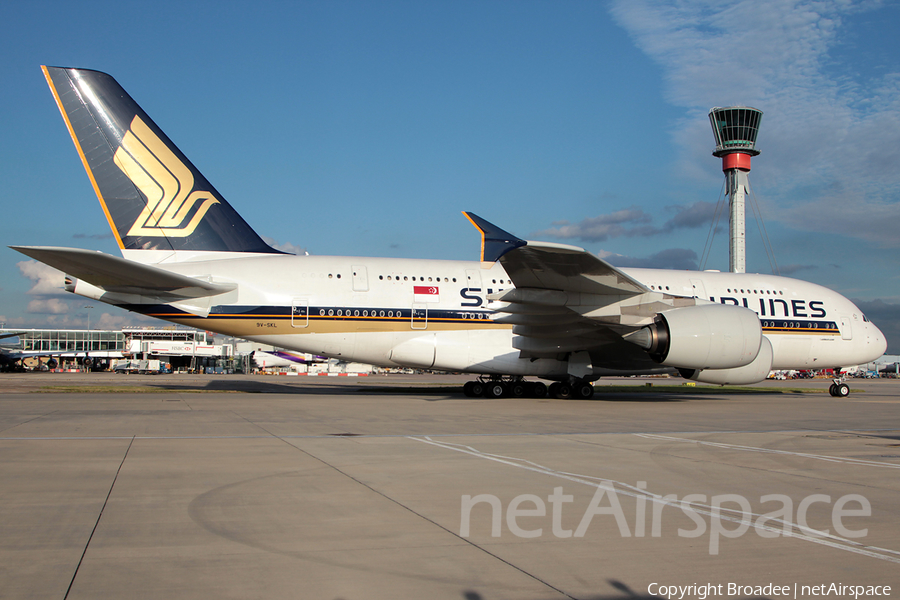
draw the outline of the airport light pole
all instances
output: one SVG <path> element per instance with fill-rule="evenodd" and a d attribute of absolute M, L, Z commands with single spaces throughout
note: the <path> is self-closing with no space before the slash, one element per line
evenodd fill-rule
<path fill-rule="evenodd" d="M 87 339 L 85 345 L 85 357 L 83 363 L 85 372 L 90 372 L 91 368 L 91 364 L 89 356 L 89 353 L 92 348 L 92 340 L 90 322 L 90 309 L 93 309 L 94 307 L 90 305 L 86 305 L 82 307 L 88 310 L 88 316 Z"/>
<path fill-rule="evenodd" d="M 730 218 L 729 253 L 729 271 L 736 273 L 744 273 L 746 269 L 745 210 L 745 198 L 749 190 L 748 174 L 751 168 L 751 157 L 761 153 L 755 148 L 755 144 L 763 111 L 748 107 L 731 107 L 723 108 L 715 107 L 710 110 L 709 117 L 716 140 L 716 148 L 712 155 L 722 158 L 722 168 L 726 178 L 726 193 L 729 197 Z"/>

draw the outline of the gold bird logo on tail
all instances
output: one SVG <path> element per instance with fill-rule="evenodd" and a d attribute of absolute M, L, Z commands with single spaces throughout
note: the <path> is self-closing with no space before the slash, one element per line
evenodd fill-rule
<path fill-rule="evenodd" d="M 147 198 L 147 204 L 127 233 L 128 236 L 188 237 L 192 234 L 211 206 L 218 203 L 208 191 L 193 191 L 194 179 L 191 172 L 168 147 L 139 117 L 135 116 L 119 147 L 114 156 L 115 163 Z"/>

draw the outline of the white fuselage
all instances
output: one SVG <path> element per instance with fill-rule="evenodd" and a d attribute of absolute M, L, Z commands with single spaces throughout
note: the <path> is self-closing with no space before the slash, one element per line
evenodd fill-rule
<path fill-rule="evenodd" d="M 218 283 L 237 283 L 236 290 L 207 299 L 209 314 L 205 318 L 172 310 L 165 305 L 128 308 L 175 322 L 229 334 L 293 350 L 381 366 L 407 366 L 487 374 L 563 376 L 567 368 L 565 360 L 545 358 L 522 360 L 513 345 L 512 326 L 492 322 L 487 295 L 514 287 L 500 263 L 412 259 L 275 255 L 209 255 L 186 258 L 182 253 L 178 262 L 163 262 L 156 265 L 178 273 Z M 658 293 L 746 307 L 759 315 L 763 331 L 773 347 L 773 369 L 809 369 L 848 366 L 872 361 L 883 354 L 886 344 L 884 336 L 850 300 L 822 286 L 780 276 L 634 268 L 622 270 Z M 594 373 L 611 374 L 631 369 L 606 369 L 595 363 Z"/>

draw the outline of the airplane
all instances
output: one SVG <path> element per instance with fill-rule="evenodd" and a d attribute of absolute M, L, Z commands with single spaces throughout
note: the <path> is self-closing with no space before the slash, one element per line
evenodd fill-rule
<path fill-rule="evenodd" d="M 25 371 L 24 359 L 37 359 L 39 369 L 43 368 L 56 369 L 64 359 L 73 359 L 85 369 L 92 369 L 106 364 L 111 354 L 117 354 L 106 350 L 76 350 L 71 347 L 46 350 L 25 349 L 24 337 L 39 330 L 25 329 L 20 331 L 0 330 L 0 340 L 12 338 L 20 338 L 18 344 L 12 345 L 0 342 L 0 371 Z M 46 361 L 40 360 L 47 357 Z"/>
<path fill-rule="evenodd" d="M 58 351 L 42 351 L 24 350 L 20 347 L 21 343 L 15 345 L 0 343 L 0 371 L 25 371 L 25 366 L 23 361 L 28 358 L 37 358 L 40 366 L 45 366 L 50 369 L 54 369 L 58 366 L 59 362 L 54 356 L 61 356 L 62 353 Z M 12 338 L 17 338 L 25 334 L 26 330 L 16 332 L 4 332 L 0 333 L 0 340 L 4 340 Z M 45 357 L 49 357 L 45 363 L 40 359 Z"/>
<path fill-rule="evenodd" d="M 481 234 L 481 261 L 465 261 L 290 255 L 268 246 L 110 75 L 92 70 L 43 66 L 43 72 L 122 253 L 121 257 L 84 249 L 34 246 L 10 246 L 15 250 L 67 273 L 65 290 L 160 319 L 324 357 L 382 366 L 464 372 L 478 376 L 462 388 L 466 396 L 551 396 L 559 398 L 591 398 L 594 381 L 604 376 L 676 372 L 689 380 L 718 384 L 751 384 L 764 380 L 771 370 L 833 368 L 873 361 L 886 351 L 886 338 L 851 301 L 823 286 L 779 276 L 616 267 L 581 248 L 565 244 L 524 240 L 471 213 L 463 213 Z M 847 397 L 850 388 L 838 377 L 830 386 L 832 396 Z"/>
<path fill-rule="evenodd" d="M 21 367 L 21 361 L 24 357 L 20 348 L 7 344 L 0 343 L 0 370 L 15 370 Z M 12 338 L 17 338 L 22 332 L 12 332 L 10 333 L 4 333 L 0 334 L 0 340 Z"/>
<path fill-rule="evenodd" d="M 316 363 L 327 362 L 327 359 L 322 358 L 303 353 L 275 350 L 269 351 L 255 350 L 250 353 L 251 360 L 256 367 L 261 369 L 270 368 L 290 367 L 298 365 L 305 365 Z"/>

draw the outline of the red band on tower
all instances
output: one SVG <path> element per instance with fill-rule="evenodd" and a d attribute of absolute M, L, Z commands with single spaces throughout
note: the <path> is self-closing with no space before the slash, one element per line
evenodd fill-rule
<path fill-rule="evenodd" d="M 739 152 L 722 155 L 722 170 L 727 171 L 735 168 L 747 171 L 751 171 L 751 155 Z"/>

